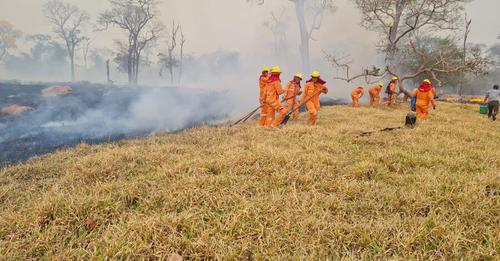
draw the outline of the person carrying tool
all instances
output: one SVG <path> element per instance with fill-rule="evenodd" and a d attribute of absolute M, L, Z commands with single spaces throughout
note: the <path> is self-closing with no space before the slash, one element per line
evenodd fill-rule
<path fill-rule="evenodd" d="M 301 104 L 306 104 L 306 108 L 310 115 L 308 122 L 311 125 L 316 125 L 317 117 L 318 113 L 320 109 L 320 101 L 319 97 L 321 93 L 328 94 L 328 89 L 324 86 L 326 82 L 320 78 L 320 71 L 312 71 L 311 78 L 306 84 L 303 92 L 303 96 L 301 100 Z"/>
<path fill-rule="evenodd" d="M 394 76 L 389 84 L 386 89 L 386 93 L 388 94 L 388 107 L 394 108 L 396 105 L 396 86 L 398 78 L 399 77 Z"/>
<path fill-rule="evenodd" d="M 270 112 L 266 113 L 267 117 L 265 126 L 270 127 L 274 127 L 280 125 L 286 115 L 286 110 L 281 104 L 279 100 L 279 95 L 283 94 L 284 92 L 282 88 L 280 77 L 282 71 L 280 67 L 276 66 L 271 69 L 271 74 L 269 78 L 265 87 L 265 91 L 264 95 L 265 105 L 269 107 L 269 111 Z M 278 117 L 274 118 L 276 113 L 278 113 Z"/>
<path fill-rule="evenodd" d="M 293 120 L 297 120 L 299 116 L 299 112 L 298 108 L 299 106 L 297 98 L 297 96 L 302 94 L 300 84 L 303 78 L 303 76 L 300 72 L 299 74 L 295 75 L 292 81 L 290 81 L 287 85 L 287 86 L 284 99 L 286 111 L 292 111 L 292 115 L 291 119 Z"/>
<path fill-rule="evenodd" d="M 259 80 L 260 90 L 259 101 L 261 106 L 261 110 L 259 124 L 261 126 L 265 126 L 266 124 L 267 117 L 267 113 L 269 113 L 270 109 L 265 103 L 265 87 L 269 78 L 269 74 L 270 68 L 266 66 L 265 66 L 262 71 Z"/>
<path fill-rule="evenodd" d="M 360 98 L 364 95 L 364 88 L 360 86 L 359 86 L 352 91 L 351 95 L 353 102 L 353 106 L 354 108 L 358 108 L 359 106 L 359 102 Z"/>
<path fill-rule="evenodd" d="M 371 107 L 376 106 L 378 107 L 380 104 L 380 94 L 382 89 L 384 85 L 384 82 L 381 82 L 376 85 L 372 86 L 369 90 L 370 100 L 370 105 Z"/>
<path fill-rule="evenodd" d="M 499 110 L 500 94 L 499 86 L 494 84 L 493 89 L 492 89 L 488 91 L 486 96 L 484 100 L 485 103 L 488 102 L 489 113 L 488 114 L 488 118 L 492 118 L 493 121 L 495 121 Z"/>
<path fill-rule="evenodd" d="M 417 118 L 418 120 L 422 120 L 426 119 L 429 113 L 429 104 L 432 104 L 434 111 L 436 108 L 436 103 L 435 105 L 433 90 L 432 92 L 433 87 L 430 81 L 430 80 L 425 79 L 422 83 L 413 93 L 412 95 L 417 98 L 416 99 L 416 110 Z"/>

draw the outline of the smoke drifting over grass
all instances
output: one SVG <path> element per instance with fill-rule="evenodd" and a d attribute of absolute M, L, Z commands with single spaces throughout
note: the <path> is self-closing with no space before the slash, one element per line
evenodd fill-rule
<path fill-rule="evenodd" d="M 224 118 L 229 105 L 224 92 L 202 92 L 195 90 L 172 88 L 121 88 L 96 85 L 90 86 L 80 85 L 72 86 L 74 92 L 66 96 L 46 97 L 41 97 L 40 90 L 48 86 L 42 85 L 17 86 L 13 85 L 0 85 L 0 107 L 4 107 L 14 104 L 28 105 L 34 107 L 33 111 L 16 116 L 5 116 L 0 118 L 0 163 L 13 162 L 82 142 L 100 142 L 144 135 L 154 132 L 169 132 L 183 129 L 200 124 L 213 122 Z"/>

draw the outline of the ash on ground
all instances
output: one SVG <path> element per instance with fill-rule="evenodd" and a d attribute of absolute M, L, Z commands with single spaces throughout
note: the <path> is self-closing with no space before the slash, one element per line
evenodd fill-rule
<path fill-rule="evenodd" d="M 39 155 L 81 143 L 98 143 L 148 135 L 153 132 L 171 132 L 223 119 L 226 115 L 228 110 L 228 104 L 224 93 L 216 92 L 210 92 L 177 88 L 125 87 L 85 84 L 71 84 L 72 91 L 57 95 L 43 96 L 42 91 L 53 84 L 33 84 L 25 85 L 0 83 L 0 109 L 15 105 L 30 107 L 34 110 L 24 111 L 18 114 L 10 115 L 6 114 L 0 115 L 0 165 L 22 161 L 34 156 Z"/>

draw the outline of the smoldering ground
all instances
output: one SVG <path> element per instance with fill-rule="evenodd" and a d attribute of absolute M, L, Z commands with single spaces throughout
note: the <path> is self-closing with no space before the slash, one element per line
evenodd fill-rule
<path fill-rule="evenodd" d="M 73 92 L 69 95 L 50 97 L 43 97 L 40 91 L 48 85 L 20 85 L 0 84 L 0 107 L 4 107 L 14 104 L 29 105 L 35 110 L 15 116 L 0 116 L 0 165 L 20 161 L 38 155 L 83 142 L 89 143 L 104 142 L 145 135 L 155 132 L 171 132 L 206 123 L 211 123 L 224 118 L 231 107 L 225 92 L 204 91 L 177 88 L 115 87 L 100 85 L 71 85 Z"/>

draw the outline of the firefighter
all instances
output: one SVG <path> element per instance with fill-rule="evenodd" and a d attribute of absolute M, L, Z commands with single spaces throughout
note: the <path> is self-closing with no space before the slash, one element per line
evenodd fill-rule
<path fill-rule="evenodd" d="M 286 89 L 284 100 L 285 104 L 285 107 L 288 112 L 292 111 L 291 119 L 293 120 L 297 120 L 299 115 L 299 111 L 298 109 L 299 105 L 298 103 L 297 96 L 302 94 L 301 89 L 301 85 L 300 85 L 303 78 L 303 75 L 300 73 L 294 76 L 293 80 L 288 83 Z"/>
<path fill-rule="evenodd" d="M 376 85 L 372 86 L 369 90 L 370 100 L 370 106 L 379 106 L 380 104 L 380 94 L 382 89 L 384 85 L 384 82 L 381 82 Z"/>
<path fill-rule="evenodd" d="M 359 102 L 360 98 L 364 95 L 364 88 L 360 86 L 359 86 L 352 91 L 351 95 L 353 102 L 353 107 L 358 108 L 359 106 Z"/>
<path fill-rule="evenodd" d="M 327 83 L 321 79 L 320 71 L 312 71 L 311 78 L 306 84 L 303 92 L 303 96 L 301 100 L 301 104 L 306 104 L 306 107 L 310 115 L 308 122 L 311 125 L 316 125 L 317 117 L 318 113 L 320 109 L 320 102 L 319 97 L 321 93 L 328 94 L 328 89 L 324 85 Z"/>
<path fill-rule="evenodd" d="M 392 108 L 394 108 L 396 105 L 396 88 L 398 77 L 394 76 L 391 81 L 387 87 L 386 92 L 388 95 L 388 106 Z"/>
<path fill-rule="evenodd" d="M 267 82 L 269 78 L 269 74 L 270 68 L 266 66 L 267 67 L 264 67 L 261 73 L 261 75 L 259 79 L 260 91 L 259 101 L 261 106 L 261 110 L 259 124 L 260 126 L 264 126 L 266 125 L 267 117 L 267 113 L 269 113 L 271 109 L 265 103 L 265 89 Z"/>
<path fill-rule="evenodd" d="M 420 120 L 425 120 L 427 117 L 429 113 L 429 104 L 431 104 L 432 105 L 434 110 L 436 109 L 436 105 L 434 100 L 434 96 L 433 87 L 430 81 L 430 80 L 425 79 L 421 84 L 413 93 L 412 95 L 417 98 L 416 99 L 416 109 L 417 119 Z"/>
<path fill-rule="evenodd" d="M 286 110 L 281 104 L 279 100 L 279 96 L 284 93 L 282 88 L 280 76 L 282 72 L 280 67 L 276 66 L 271 69 L 271 74 L 267 82 L 265 89 L 265 102 L 266 106 L 269 106 L 269 112 L 265 114 L 267 114 L 266 127 L 272 127 L 280 125 L 286 115 Z M 275 115 L 277 112 L 278 116 L 276 118 Z"/>

